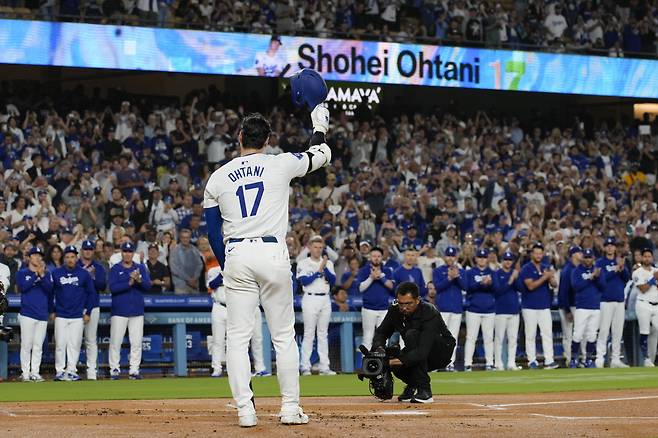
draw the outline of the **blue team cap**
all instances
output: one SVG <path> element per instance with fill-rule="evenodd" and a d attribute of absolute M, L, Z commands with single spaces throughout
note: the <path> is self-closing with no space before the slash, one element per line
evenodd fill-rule
<path fill-rule="evenodd" d="M 43 251 L 40 247 L 36 246 L 33 246 L 28 253 L 30 256 L 36 254 L 44 255 Z"/>
<path fill-rule="evenodd" d="M 594 253 L 592 249 L 590 248 L 586 248 L 588 249 L 583 250 L 583 257 L 586 258 L 592 258 L 594 257 Z"/>
<path fill-rule="evenodd" d="M 65 247 L 63 252 L 64 254 L 71 253 L 78 254 L 78 251 L 76 247 L 72 245 L 69 245 Z"/>
<path fill-rule="evenodd" d="M 84 242 L 83 240 L 82 247 L 81 245 L 82 250 L 94 250 L 95 248 L 95 247 L 94 243 L 90 240 L 85 240 Z"/>
<path fill-rule="evenodd" d="M 581 253 L 582 252 L 582 248 L 581 247 L 577 245 L 574 245 L 569 248 L 569 256 L 571 256 L 577 253 Z"/>
<path fill-rule="evenodd" d="M 479 249 L 476 254 L 476 257 L 479 258 L 484 258 L 488 257 L 488 251 L 485 249 Z"/>
<path fill-rule="evenodd" d="M 614 237 L 610 236 L 605 239 L 605 245 L 616 245 L 616 239 Z"/>
<path fill-rule="evenodd" d="M 124 252 L 135 252 L 135 247 L 133 243 L 129 242 L 126 242 L 121 245 L 121 250 Z"/>
<path fill-rule="evenodd" d="M 457 250 L 458 249 L 453 246 L 449 246 L 445 249 L 444 254 L 446 256 L 456 256 L 458 252 Z"/>
<path fill-rule="evenodd" d="M 641 252 L 642 252 L 642 254 L 646 253 L 647 252 L 651 252 L 649 253 L 653 254 L 653 250 L 652 248 L 647 246 L 648 247 L 644 247 Z"/>
<path fill-rule="evenodd" d="M 515 255 L 510 251 L 505 251 L 505 253 L 503 255 L 503 260 L 511 260 L 511 261 L 515 260 Z"/>
<path fill-rule="evenodd" d="M 163 199 L 165 203 L 173 203 L 173 197 L 170 195 L 166 195 Z"/>
<path fill-rule="evenodd" d="M 540 242 L 535 242 L 532 247 L 532 249 L 540 249 L 544 250 L 544 245 Z"/>

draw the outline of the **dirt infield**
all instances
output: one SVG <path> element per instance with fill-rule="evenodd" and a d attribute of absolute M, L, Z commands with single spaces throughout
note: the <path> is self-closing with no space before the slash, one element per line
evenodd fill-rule
<path fill-rule="evenodd" d="M 0 404 L 0 431 L 9 432 L 7 436 L 39 436 L 43 438 L 82 436 L 181 437 L 230 436 L 287 437 L 369 437 L 392 436 L 418 436 L 431 437 L 440 435 L 461 436 L 576 436 L 583 437 L 614 436 L 655 436 L 658 429 L 658 390 L 580 392 L 516 395 L 458 396 L 437 396 L 434 405 L 416 405 L 393 402 L 379 402 L 369 397 L 323 398 L 304 398 L 303 404 L 312 421 L 306 426 L 282 426 L 278 424 L 276 398 L 256 399 L 260 425 L 247 430 L 237 427 L 236 412 L 228 399 L 88 402 L 40 402 Z"/>

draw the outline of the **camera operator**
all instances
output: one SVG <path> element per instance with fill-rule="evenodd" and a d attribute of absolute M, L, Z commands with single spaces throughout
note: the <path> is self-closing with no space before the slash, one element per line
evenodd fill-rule
<path fill-rule="evenodd" d="M 400 333 L 405 346 L 396 357 L 387 356 L 389 365 L 394 375 L 404 382 L 406 386 L 402 394 L 398 397 L 398 401 L 417 403 L 429 403 L 433 402 L 429 375 L 427 371 L 443 368 L 450 362 L 455 344 L 455 340 L 447 328 L 436 307 L 419 299 L 419 288 L 414 282 L 403 282 L 396 288 L 396 301 L 390 306 L 384 319 L 375 332 L 372 351 L 385 351 L 386 342 L 396 331 Z"/>

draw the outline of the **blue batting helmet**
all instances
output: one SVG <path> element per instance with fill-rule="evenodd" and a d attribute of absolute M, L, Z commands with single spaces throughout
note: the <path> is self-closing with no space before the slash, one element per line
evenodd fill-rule
<path fill-rule="evenodd" d="M 327 86 L 321 75 L 315 70 L 308 68 L 304 68 L 296 73 L 290 78 L 290 82 L 293 102 L 296 106 L 300 107 L 306 104 L 311 111 L 326 99 L 328 92 Z"/>

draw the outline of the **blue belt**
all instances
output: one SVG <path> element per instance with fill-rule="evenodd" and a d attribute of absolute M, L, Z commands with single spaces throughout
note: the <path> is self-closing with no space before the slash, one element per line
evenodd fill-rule
<path fill-rule="evenodd" d="M 246 240 L 261 239 L 263 243 L 278 243 L 278 241 L 276 237 L 272 236 L 262 236 L 264 237 L 252 238 L 229 238 L 228 242 L 231 243 L 238 243 L 243 241 Z"/>

